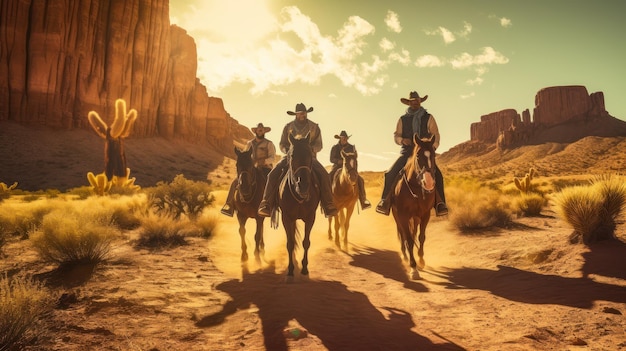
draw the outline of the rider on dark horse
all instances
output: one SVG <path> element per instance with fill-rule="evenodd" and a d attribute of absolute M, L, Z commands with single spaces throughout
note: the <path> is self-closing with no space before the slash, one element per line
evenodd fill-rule
<path fill-rule="evenodd" d="M 333 136 L 340 141 L 331 148 L 330 156 L 330 160 L 333 164 L 330 174 L 331 185 L 335 173 L 343 167 L 343 159 L 341 155 L 342 150 L 346 153 L 356 153 L 355 146 L 347 141 L 350 137 L 345 130 L 342 130 L 340 134 Z M 363 210 L 370 208 L 371 204 L 369 200 L 367 200 L 363 178 L 359 174 L 358 179 L 358 189 L 360 205 Z"/>
<path fill-rule="evenodd" d="M 265 127 L 261 122 L 256 127 L 252 127 L 251 130 L 255 135 L 254 139 L 249 140 L 244 151 L 252 149 L 251 157 L 256 168 L 260 169 L 266 178 L 272 168 L 276 153 L 275 147 L 272 141 L 265 138 L 265 134 L 271 131 L 271 127 Z M 234 207 L 233 203 L 235 190 L 237 185 L 237 178 L 231 184 L 225 204 L 221 209 L 221 213 L 231 217 L 234 215 Z"/>
<path fill-rule="evenodd" d="M 307 114 L 313 111 L 313 107 L 307 108 L 304 104 L 300 103 L 296 105 L 295 111 L 287 111 L 288 115 L 296 116 L 294 120 L 286 124 L 283 130 L 279 146 L 282 152 L 287 155 L 290 146 L 289 135 L 291 134 L 296 137 L 305 137 L 309 135 L 311 146 L 313 150 L 313 154 L 312 171 L 316 176 L 320 184 L 320 189 L 321 205 L 326 217 L 337 215 L 337 210 L 333 202 L 329 177 L 327 171 L 316 158 L 316 154 L 322 149 L 322 140 L 320 128 L 317 124 L 307 118 Z M 272 211 L 275 207 L 279 184 L 282 177 L 286 172 L 289 164 L 287 157 L 283 157 L 276 165 L 269 174 L 263 198 L 259 207 L 258 214 L 264 217 L 269 217 Z"/>
<path fill-rule="evenodd" d="M 381 199 L 376 208 L 376 212 L 389 216 L 391 204 L 390 198 L 391 190 L 408 159 L 412 154 L 415 145 L 413 140 L 413 136 L 416 132 L 419 138 L 428 138 L 434 135 L 435 139 L 433 145 L 435 149 L 439 146 L 440 136 L 437 124 L 433 116 L 426 111 L 420 104 L 427 99 L 428 95 L 422 97 L 415 91 L 411 91 L 408 99 L 403 97 L 399 100 L 404 104 L 409 106 L 406 112 L 398 120 L 394 134 L 394 140 L 396 144 L 401 145 L 401 154 L 389 170 L 385 172 L 384 186 Z M 443 177 L 437 166 L 435 173 L 436 191 L 435 211 L 437 216 L 442 216 L 448 214 L 448 209 L 445 202 L 444 186 Z"/>

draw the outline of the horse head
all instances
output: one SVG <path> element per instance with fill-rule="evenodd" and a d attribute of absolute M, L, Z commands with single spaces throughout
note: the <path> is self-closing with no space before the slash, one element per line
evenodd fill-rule
<path fill-rule="evenodd" d="M 343 161 L 342 171 L 342 177 L 348 180 L 354 186 L 357 182 L 358 178 L 358 170 L 357 155 L 356 151 L 351 153 L 346 152 L 342 149 L 340 153 Z"/>
<path fill-rule="evenodd" d="M 407 173 L 407 178 L 416 177 L 423 189 L 428 192 L 433 191 L 435 186 L 435 170 L 436 168 L 434 143 L 435 137 L 434 135 L 427 139 L 422 139 L 418 137 L 417 132 L 413 137 L 415 145 L 412 158 L 413 160 L 412 165 L 409 167 L 410 173 Z"/>
<path fill-rule="evenodd" d="M 312 184 L 312 171 L 313 151 L 310 142 L 310 136 L 309 132 L 305 137 L 297 138 L 291 133 L 289 135 L 289 141 L 291 145 L 288 152 L 289 160 L 288 180 L 291 185 L 292 189 L 298 197 L 306 201 L 309 198 Z"/>
<path fill-rule="evenodd" d="M 236 166 L 237 174 L 237 187 L 243 201 L 249 201 L 254 193 L 256 182 L 256 174 L 253 161 L 251 156 L 252 152 L 252 148 L 245 151 L 241 151 L 235 146 L 235 152 L 237 156 Z"/>

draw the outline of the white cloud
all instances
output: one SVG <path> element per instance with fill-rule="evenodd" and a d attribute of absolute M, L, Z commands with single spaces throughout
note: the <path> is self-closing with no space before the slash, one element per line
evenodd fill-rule
<path fill-rule="evenodd" d="M 471 98 L 475 96 L 475 94 L 476 93 L 472 92 L 471 93 L 463 95 L 460 95 L 461 100 L 462 99 L 466 99 Z"/>
<path fill-rule="evenodd" d="M 399 20 L 398 14 L 392 11 L 388 11 L 386 16 L 385 19 L 385 23 L 387 26 L 388 30 L 393 31 L 391 32 L 399 33 L 402 31 L 402 27 Z"/>
<path fill-rule="evenodd" d="M 445 44 L 453 43 L 456 39 L 455 35 L 449 30 L 447 28 L 439 26 L 437 30 L 431 31 L 425 31 L 426 34 L 435 36 L 440 35 L 443 39 Z"/>
<path fill-rule="evenodd" d="M 415 62 L 415 66 L 424 68 L 427 67 L 440 67 L 445 65 L 445 61 L 442 59 L 434 55 L 425 55 L 418 57 L 416 61 Z"/>
<path fill-rule="evenodd" d="M 484 79 L 482 77 L 478 76 L 478 77 L 466 81 L 467 84 L 472 86 L 477 85 L 481 85 L 483 83 Z"/>
<path fill-rule="evenodd" d="M 501 26 L 507 28 L 511 26 L 512 26 L 512 24 L 511 20 L 505 17 L 501 17 L 503 18 L 500 18 L 500 22 Z"/>
<path fill-rule="evenodd" d="M 464 22 L 464 28 L 462 31 L 458 32 L 458 35 L 461 37 L 467 38 L 472 31 L 472 27 L 473 28 L 471 24 L 467 22 Z"/>
<path fill-rule="evenodd" d="M 481 54 L 474 56 L 468 53 L 463 53 L 457 56 L 450 61 L 451 64 L 454 69 L 462 69 L 469 68 L 475 66 L 481 66 L 493 64 L 504 64 L 508 63 L 509 59 L 502 54 L 496 51 L 491 47 L 484 47 Z"/>
<path fill-rule="evenodd" d="M 383 52 L 386 52 L 394 49 L 396 44 L 386 38 L 384 38 L 379 42 L 379 46 Z"/>
<path fill-rule="evenodd" d="M 329 75 L 336 76 L 345 86 L 354 88 L 366 96 L 380 91 L 381 84 L 386 81 L 384 71 L 392 60 L 401 62 L 408 57 L 408 52 L 396 53 L 384 60 L 379 57 L 365 56 L 364 51 L 368 44 L 367 40 L 374 32 L 375 28 L 361 17 L 353 16 L 333 35 L 323 35 L 316 23 L 294 6 L 286 7 L 282 9 L 280 18 L 272 18 L 261 21 L 257 30 L 254 20 L 249 24 L 244 17 L 241 22 L 247 25 L 234 26 L 232 22 L 222 22 L 223 28 L 207 23 L 206 12 L 210 4 L 221 3 L 223 1 L 196 1 L 205 8 L 178 17 L 177 22 L 195 38 L 198 52 L 198 76 L 211 92 L 219 92 L 222 88 L 234 83 L 251 84 L 250 92 L 257 95 L 266 92 L 275 93 L 275 88 L 297 82 L 314 85 L 320 83 L 322 77 Z M 242 40 L 224 39 L 234 27 L 242 27 L 248 31 L 248 35 L 241 35 Z M 392 51 L 396 44 L 381 41 L 381 48 L 387 47 Z M 199 17 L 196 12 L 205 12 Z M 259 14 L 265 13 L 257 8 Z"/>
<path fill-rule="evenodd" d="M 395 62 L 397 62 L 405 66 L 408 66 L 411 62 L 410 53 L 407 49 L 403 49 L 399 52 L 394 52 L 390 53 L 388 57 L 390 61 Z"/>

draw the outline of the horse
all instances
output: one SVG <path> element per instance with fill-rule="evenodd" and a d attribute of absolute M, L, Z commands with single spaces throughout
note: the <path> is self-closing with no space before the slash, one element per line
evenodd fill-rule
<path fill-rule="evenodd" d="M 237 156 L 236 166 L 237 172 L 237 183 L 233 201 L 234 207 L 239 225 L 239 232 L 241 239 L 241 261 L 245 262 L 248 260 L 247 247 L 245 238 L 246 230 L 245 226 L 248 219 L 253 217 L 256 221 L 255 242 L 255 247 L 254 254 L 258 263 L 264 252 L 264 244 L 263 231 L 264 217 L 258 215 L 257 210 L 262 199 L 266 183 L 266 177 L 262 170 L 254 166 L 254 163 L 251 157 L 252 149 L 245 151 L 240 151 L 235 146 L 235 152 Z"/>
<path fill-rule="evenodd" d="M 338 216 L 329 217 L 328 222 L 328 239 L 333 241 L 332 220 L 335 219 L 334 230 L 335 235 L 334 239 L 337 247 L 341 248 L 340 232 L 343 231 L 343 246 L 347 251 L 348 245 L 348 231 L 350 224 L 350 219 L 353 213 L 358 197 L 358 179 L 357 156 L 356 152 L 347 153 L 341 149 L 341 156 L 343 160 L 343 167 L 335 172 L 331 181 L 332 187 L 333 201 L 338 210 Z"/>
<path fill-rule="evenodd" d="M 316 216 L 316 210 L 320 200 L 319 184 L 314 175 L 312 167 L 314 154 L 310 144 L 310 134 L 298 139 L 289 133 L 290 148 L 287 155 L 288 161 L 287 171 L 280 184 L 279 191 L 278 206 L 282 213 L 282 223 L 286 233 L 289 260 L 287 276 L 287 282 L 293 281 L 296 238 L 296 234 L 300 235 L 296 221 L 300 218 L 304 223 L 304 237 L 302 243 L 304 251 L 301 272 L 303 276 L 308 277 L 308 250 L 310 246 L 310 235 Z"/>
<path fill-rule="evenodd" d="M 407 261 L 407 250 L 409 255 L 408 259 L 411 270 L 411 279 L 419 279 L 419 273 L 416 269 L 417 264 L 413 253 L 418 225 L 420 230 L 418 251 L 419 261 L 419 270 L 425 267 L 424 254 L 425 233 L 435 201 L 435 151 L 433 146 L 434 136 L 428 139 L 421 139 L 415 134 L 413 138 L 415 145 L 412 155 L 407 161 L 403 169 L 402 178 L 398 180 L 391 195 L 392 211 L 401 245 L 401 250 L 404 260 Z"/>

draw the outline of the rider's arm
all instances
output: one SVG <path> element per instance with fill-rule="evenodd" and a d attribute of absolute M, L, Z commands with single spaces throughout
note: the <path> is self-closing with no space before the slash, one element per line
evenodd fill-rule
<path fill-rule="evenodd" d="M 435 151 L 438 147 L 440 143 L 440 135 L 437 124 L 433 116 L 431 115 L 427 125 L 429 133 L 432 135 L 435 135 L 435 140 L 433 144 Z"/>

